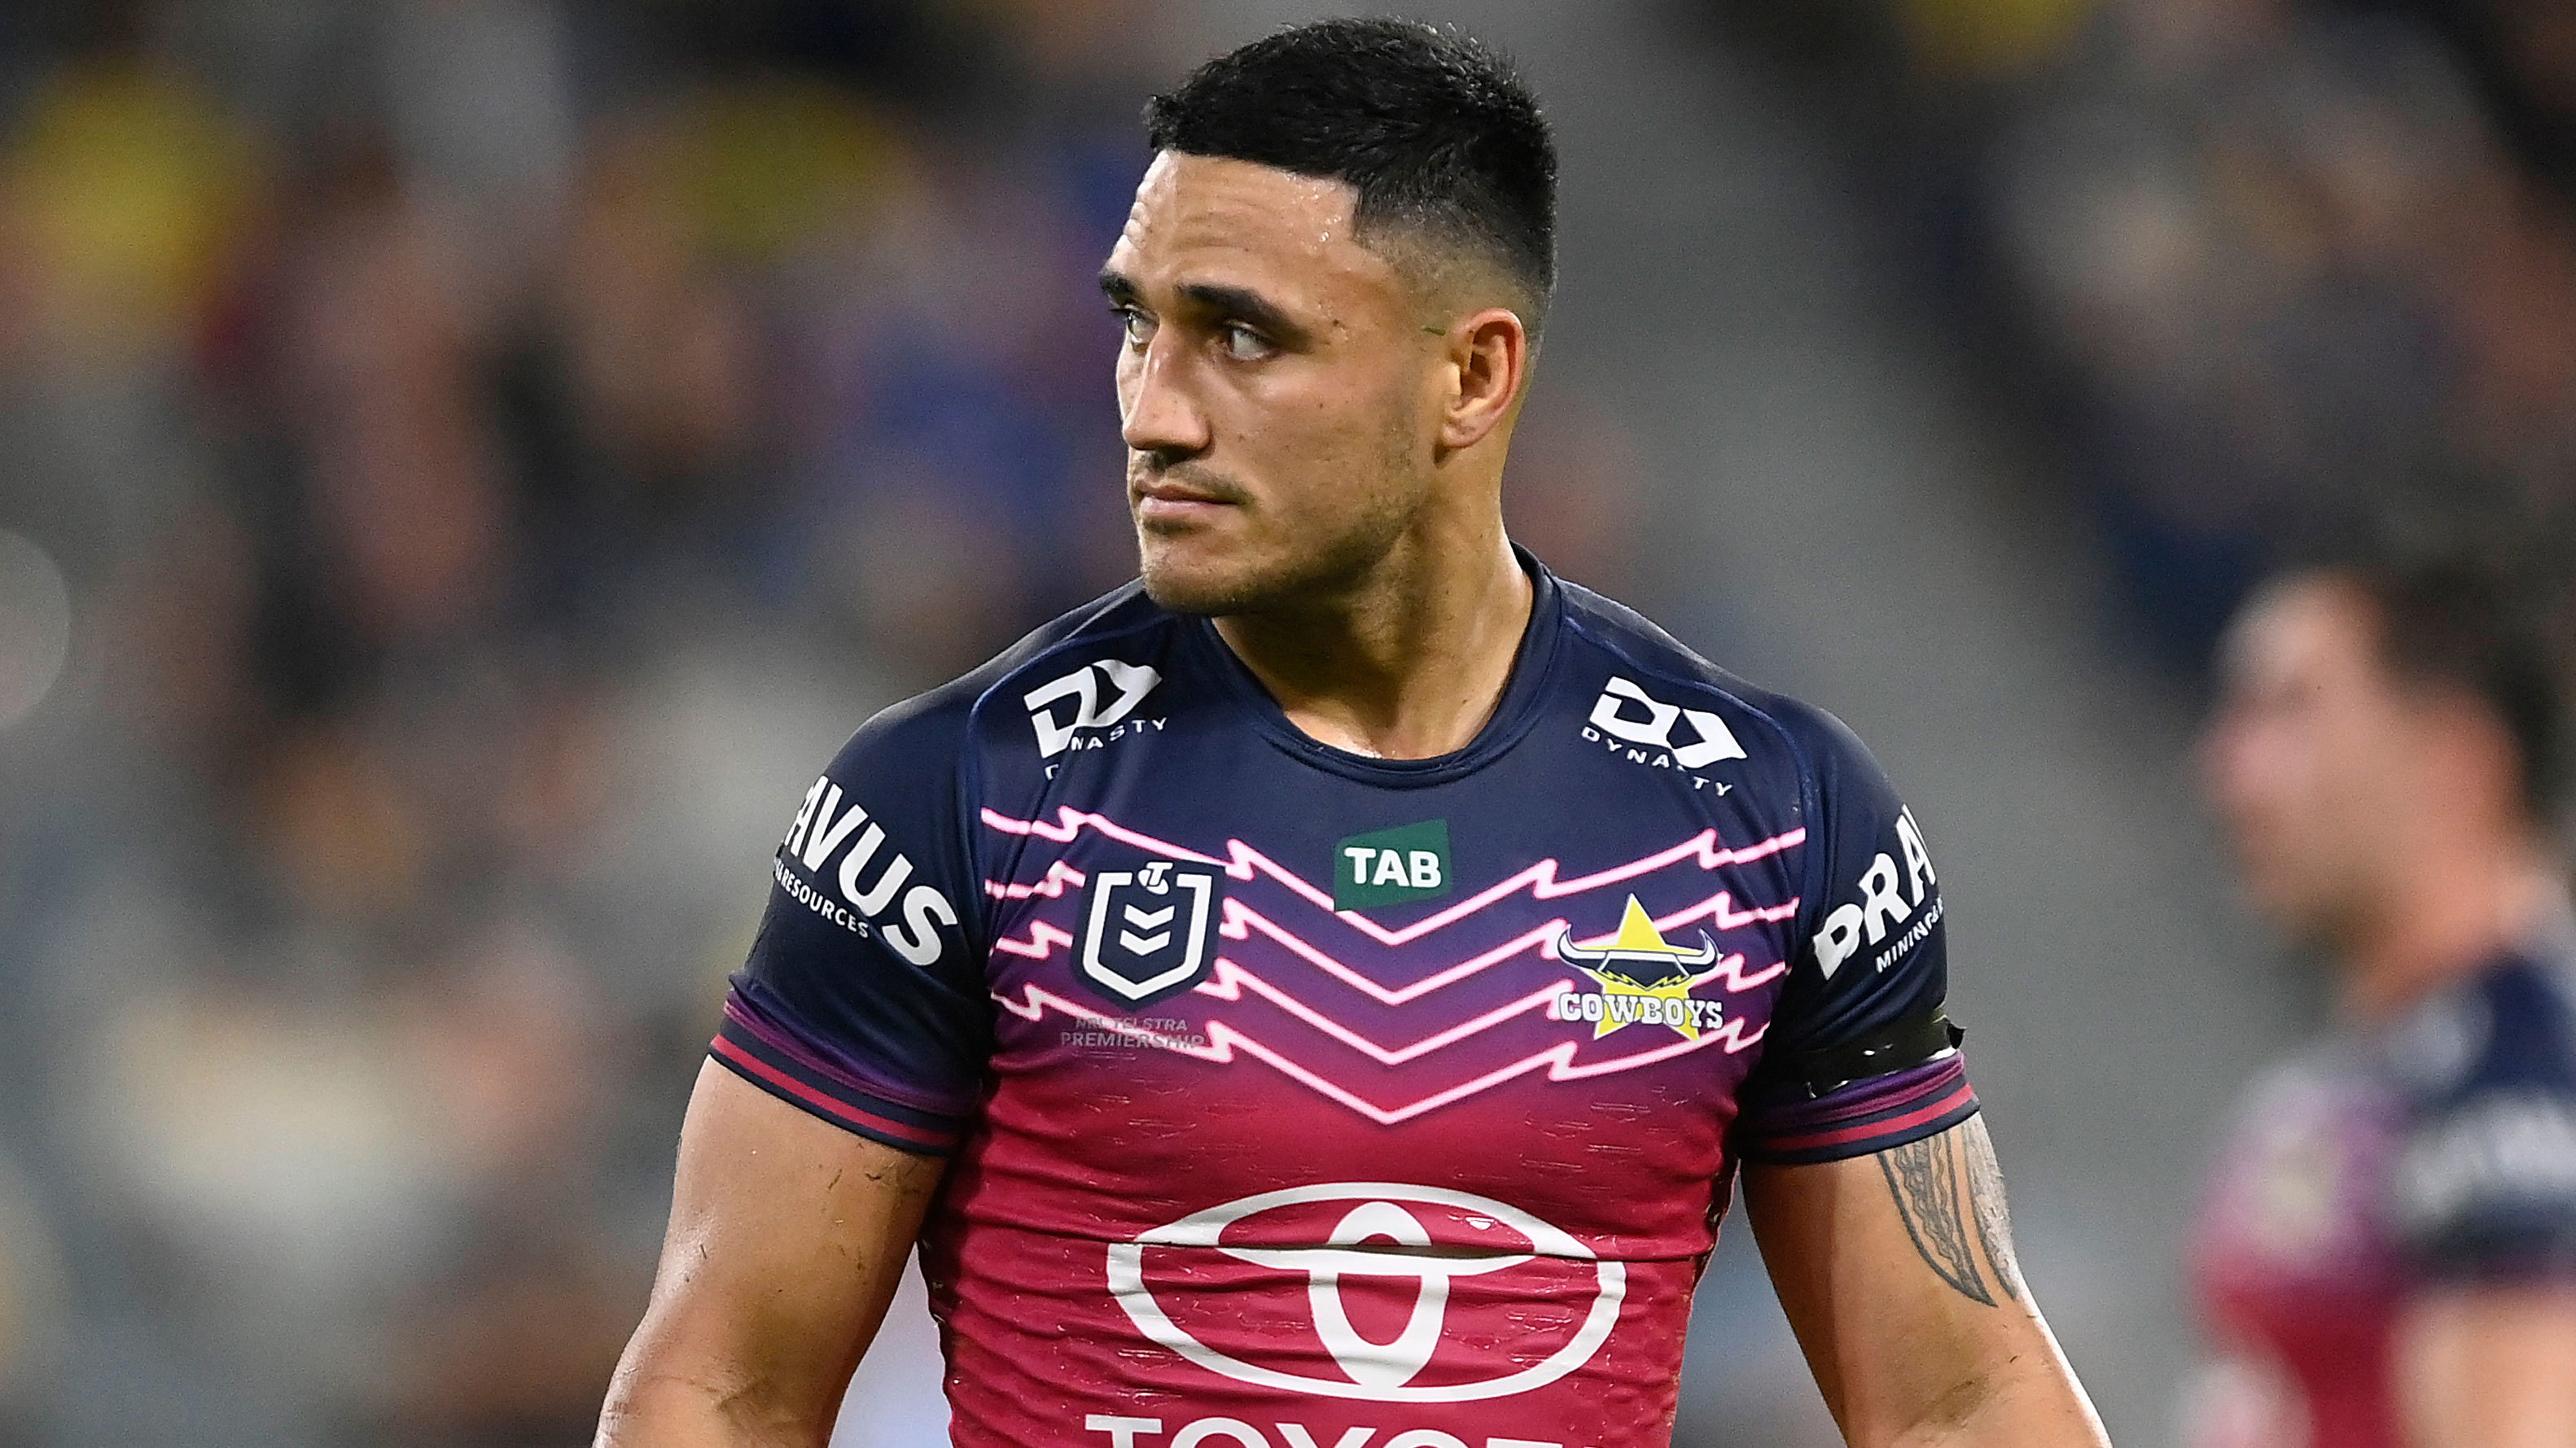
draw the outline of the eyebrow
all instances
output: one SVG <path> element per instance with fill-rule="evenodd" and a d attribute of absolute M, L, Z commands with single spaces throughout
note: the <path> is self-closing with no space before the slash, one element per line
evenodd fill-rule
<path fill-rule="evenodd" d="M 1247 288 L 1214 283 L 1190 282 L 1176 288 L 1180 297 L 1209 313 L 1250 324 L 1283 345 L 1308 341 L 1308 330 L 1290 319 L 1284 311 L 1257 292 Z M 1115 270 L 1104 270 L 1097 279 L 1102 292 L 1114 303 L 1129 304 L 1139 300 L 1140 292 L 1131 279 Z"/>

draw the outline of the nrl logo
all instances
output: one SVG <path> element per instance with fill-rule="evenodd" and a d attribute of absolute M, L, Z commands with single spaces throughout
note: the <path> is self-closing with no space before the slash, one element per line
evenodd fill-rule
<path fill-rule="evenodd" d="M 1206 941 L 1216 892 L 1215 874 L 1204 870 L 1176 870 L 1169 860 L 1155 860 L 1133 871 L 1102 871 L 1093 875 L 1079 965 L 1086 982 L 1124 1004 L 1140 1005 L 1195 984 L 1211 965 Z"/>
<path fill-rule="evenodd" d="M 1689 991 L 1708 977 L 1701 972 L 1716 963 L 1719 954 L 1707 931 L 1701 931 L 1696 949 L 1666 942 L 1635 895 L 1629 895 L 1619 932 L 1605 946 L 1587 947 L 1575 943 L 1569 926 L 1561 927 L 1553 948 L 1559 958 L 1588 974 L 1601 988 L 1596 992 L 1564 990 L 1549 1003 L 1549 1019 L 1591 1022 L 1594 1040 L 1636 1023 L 1666 1025 L 1687 1039 L 1697 1039 L 1703 1029 L 1715 1028 L 1722 1013 L 1721 1002 L 1692 999 Z"/>

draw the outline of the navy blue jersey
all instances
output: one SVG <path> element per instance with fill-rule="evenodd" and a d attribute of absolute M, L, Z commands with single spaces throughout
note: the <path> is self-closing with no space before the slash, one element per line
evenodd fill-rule
<path fill-rule="evenodd" d="M 2509 956 L 2469 987 L 2438 999 L 2403 1031 L 2392 1051 L 2409 1127 L 2392 1182 L 2391 1220 L 2417 1277 L 2453 1281 L 2576 1280 L 2576 962 L 2561 952 Z"/>
<path fill-rule="evenodd" d="M 2409 1301 L 2427 1289 L 2483 1284 L 2576 1283 L 2576 945 L 2563 933 L 2497 959 L 2475 977 L 2426 999 L 2384 1030 L 2331 1035 L 2269 1073 L 2249 1094 L 2202 1217 L 2195 1265 L 2204 1311 L 2231 1360 L 2253 1370 L 2230 1379 L 2248 1399 L 2213 1412 L 2213 1420 L 2247 1424 L 2249 1442 L 2299 1441 L 2288 1423 L 2314 1443 L 2401 1444 L 2393 1371 L 2397 1325 Z"/>
<path fill-rule="evenodd" d="M 1495 715 L 1467 748 L 1427 761 L 1380 760 L 1318 744 L 1295 729 L 1206 620 L 1165 613 L 1133 585 L 1044 628 L 981 670 L 868 721 L 803 798 L 776 859 L 770 911 L 728 1003 L 715 1058 L 762 1088 L 848 1129 L 914 1152 L 955 1154 L 923 1243 L 960 1443 L 1333 1443 L 1360 1426 L 1406 1443 L 1649 1444 L 1668 1437 L 1687 1303 L 1739 1161 L 1815 1162 L 1874 1152 L 1954 1126 L 1977 1108 L 1954 1050 L 1884 1071 L 1818 1069 L 1929 1015 L 1945 992 L 1943 903 L 1922 832 L 1861 745 L 1830 715 L 1733 680 L 1630 611 L 1526 563 L 1536 584 L 1533 615 Z"/>

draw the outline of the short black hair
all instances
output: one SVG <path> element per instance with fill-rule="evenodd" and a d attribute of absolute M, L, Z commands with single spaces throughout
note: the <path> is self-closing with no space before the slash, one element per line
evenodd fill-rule
<path fill-rule="evenodd" d="M 1379 228 L 1403 228 L 1482 253 L 1502 266 L 1542 314 L 1554 284 L 1555 148 L 1534 95 L 1504 55 L 1457 30 L 1391 18 L 1343 18 L 1313 22 L 1275 32 L 1206 63 L 1145 108 L 1148 137 L 1155 150 L 1241 160 L 1351 185 L 1357 193 L 1355 223 L 1362 237 Z M 1523 319 L 1534 332 L 1540 317 Z"/>
<path fill-rule="evenodd" d="M 2524 804 L 2543 826 L 2560 822 L 2576 763 L 2576 525 L 2565 504 L 2543 502 L 2509 479 L 2453 462 L 2419 464 L 2397 488 L 2382 487 L 2300 549 L 2296 570 L 2324 575 L 2356 587 L 2374 612 L 2379 658 L 2392 676 L 2409 683 L 2458 691 L 2481 702 L 2506 729 L 2517 751 Z"/>

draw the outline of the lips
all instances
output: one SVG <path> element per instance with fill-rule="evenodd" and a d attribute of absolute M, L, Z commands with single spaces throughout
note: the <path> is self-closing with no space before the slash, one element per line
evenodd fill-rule
<path fill-rule="evenodd" d="M 1219 504 L 1232 501 L 1213 490 L 1198 487 L 1167 477 L 1139 483 L 1134 490 L 1140 499 L 1181 503 L 1204 503 Z"/>
<path fill-rule="evenodd" d="M 1188 483 L 1166 475 L 1130 485 L 1135 516 L 1141 521 L 1151 523 L 1178 523 L 1207 518 L 1217 510 L 1235 505 L 1236 499 L 1217 490 Z"/>

